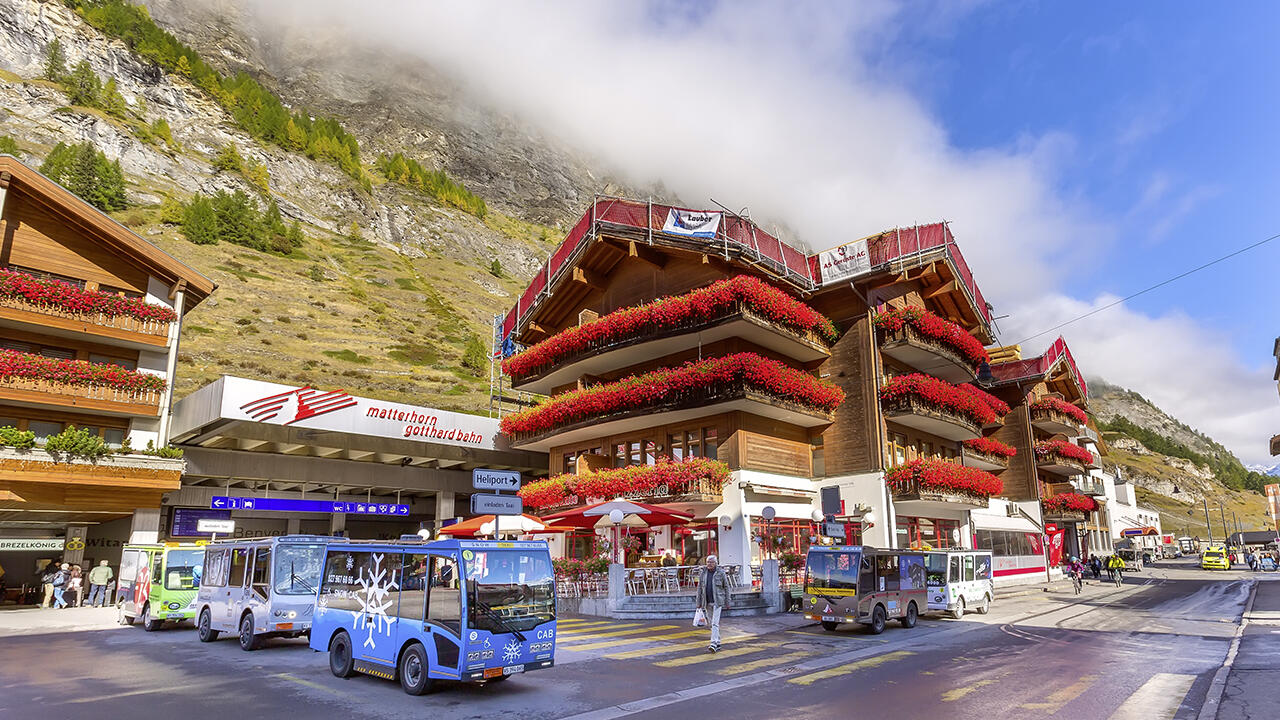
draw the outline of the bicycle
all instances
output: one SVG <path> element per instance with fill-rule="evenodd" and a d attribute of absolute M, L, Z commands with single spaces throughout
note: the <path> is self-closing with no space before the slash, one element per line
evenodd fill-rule
<path fill-rule="evenodd" d="M 1121 587 L 1123 578 L 1122 571 L 1118 568 L 1114 570 L 1114 583 L 1116 587 Z"/>
<path fill-rule="evenodd" d="M 1074 591 L 1077 596 L 1082 593 L 1082 582 L 1081 573 L 1073 571 L 1071 575 Z"/>

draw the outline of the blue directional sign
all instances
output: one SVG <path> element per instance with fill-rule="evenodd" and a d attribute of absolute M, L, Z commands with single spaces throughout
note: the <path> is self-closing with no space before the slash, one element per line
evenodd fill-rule
<path fill-rule="evenodd" d="M 409 516 L 410 506 L 406 504 L 291 499 L 214 496 L 211 501 L 211 508 L 233 510 L 254 510 L 274 512 L 298 512 L 340 514 Z"/>

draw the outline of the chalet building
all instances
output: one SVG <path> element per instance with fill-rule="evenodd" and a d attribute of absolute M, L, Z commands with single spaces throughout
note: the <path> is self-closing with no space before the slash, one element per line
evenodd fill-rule
<path fill-rule="evenodd" d="M 667 527 L 648 534 L 638 553 L 673 548 L 689 561 L 716 551 L 725 564 L 746 564 L 762 556 L 762 538 L 773 538 L 771 550 L 804 552 L 822 516 L 836 524 L 847 542 L 884 546 L 969 547 L 976 536 L 971 515 L 1008 491 L 1002 480 L 1018 450 L 1001 438 L 1011 406 L 976 384 L 993 340 L 989 308 L 948 226 L 940 223 L 885 232 L 809 257 L 734 214 L 692 211 L 624 199 L 598 198 L 531 283 L 501 325 L 503 344 L 525 347 L 503 362 L 515 390 L 550 396 L 540 405 L 505 416 L 501 426 L 515 448 L 550 453 L 550 478 L 527 485 L 522 493 L 530 510 L 543 513 L 602 499 L 630 497 L 693 513 L 698 520 L 674 535 Z M 1035 502 L 1041 486 L 1034 465 L 1014 482 L 1014 495 Z M 569 536 L 562 552 L 581 556 L 591 538 Z M 1037 533 L 1038 511 L 1016 527 Z M 1031 427 L 1024 422 L 1026 454 L 1032 453 Z"/>
<path fill-rule="evenodd" d="M 215 290 L 213 282 L 120 225 L 57 184 L 9 156 L 0 156 L 0 429 L 0 444 L 0 533 L 18 547 L 24 537 L 45 538 L 62 548 L 45 555 L 77 561 L 104 557 L 96 528 L 113 521 L 124 526 L 120 538 L 155 541 L 162 493 L 178 488 L 184 461 L 161 456 L 169 438 L 169 412 L 182 316 Z M 69 447 L 71 426 L 101 440 L 116 452 L 100 458 L 86 457 L 82 448 Z M 29 551 L 14 557 L 0 544 L 0 562 L 11 571 L 10 587 L 21 581 L 16 569 L 29 567 L 36 557 Z"/>

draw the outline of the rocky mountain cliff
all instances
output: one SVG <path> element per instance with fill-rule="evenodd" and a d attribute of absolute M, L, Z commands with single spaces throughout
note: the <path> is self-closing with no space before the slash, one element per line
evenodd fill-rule
<path fill-rule="evenodd" d="M 1138 488 L 1139 501 L 1160 509 L 1167 531 L 1205 535 L 1205 500 L 1211 510 L 1209 519 L 1218 534 L 1224 520 L 1231 526 L 1237 520 L 1244 529 L 1270 527 L 1264 498 L 1257 492 L 1266 480 L 1258 473 L 1245 468 L 1231 452 L 1211 438 L 1169 415 L 1138 393 L 1093 378 L 1089 383 L 1091 393 L 1090 408 L 1108 446 L 1107 465 L 1116 469 Z"/>
<path fill-rule="evenodd" d="M 367 58 L 335 55 L 318 37 L 299 43 L 259 39 L 247 30 L 233 2 L 198 3 L 157 0 L 150 4 L 162 24 L 200 51 L 201 59 L 225 73 L 247 72 L 292 107 L 335 119 L 360 142 L 363 184 L 332 164 L 254 137 L 195 76 L 165 69 L 85 20 L 83 3 L 34 0 L 0 0 L 0 135 L 16 141 L 20 157 L 37 168 L 56 143 L 89 141 L 125 170 L 130 206 L 117 219 L 220 283 L 218 292 L 190 315 L 183 335 L 180 395 L 224 373 L 303 384 L 309 383 L 462 410 L 483 411 L 488 405 L 488 369 L 462 360 L 468 345 L 480 344 L 487 354 L 492 316 L 505 311 L 595 191 L 619 189 L 593 176 L 585 163 L 467 100 L 462 92 L 419 64 L 379 59 L 376 74 Z M 201 247 L 186 240 L 164 209 L 199 194 L 221 191 L 244 191 L 262 205 L 275 200 L 286 220 L 299 220 L 307 237 L 301 248 L 285 256 L 224 243 Z M 484 199 L 490 209 L 481 219 L 379 175 L 372 165 L 381 154 L 403 153 L 430 171 L 440 170 Z M 61 43 L 68 68 L 84 61 L 101 80 L 114 79 L 129 118 L 70 103 L 67 88 L 46 78 L 45 59 L 55 38 Z M 266 168 L 265 188 L 240 173 L 216 170 L 215 156 L 231 145 L 249 165 Z M 172 130 L 172 146 L 147 135 L 145 125 L 163 119 Z"/>

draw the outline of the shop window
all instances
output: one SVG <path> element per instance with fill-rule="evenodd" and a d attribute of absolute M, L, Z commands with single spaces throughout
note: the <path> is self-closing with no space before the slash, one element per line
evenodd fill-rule
<path fill-rule="evenodd" d="M 85 289 L 86 281 L 68 276 L 67 276 L 12 264 L 7 267 L 14 271 L 24 273 L 45 280 L 52 280 L 69 284 L 81 289 Z"/>
<path fill-rule="evenodd" d="M 716 428 L 703 428 L 703 441 L 704 457 L 715 459 L 718 457 L 718 440 Z"/>

